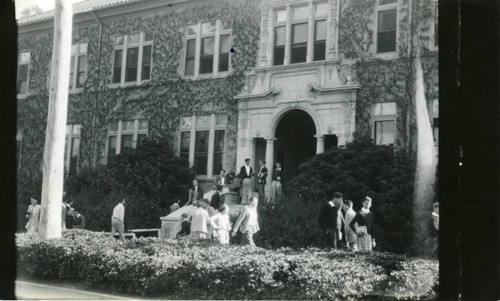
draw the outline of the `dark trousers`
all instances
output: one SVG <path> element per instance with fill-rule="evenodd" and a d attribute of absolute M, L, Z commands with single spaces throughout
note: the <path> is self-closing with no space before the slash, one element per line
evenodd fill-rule
<path fill-rule="evenodd" d="M 258 190 L 259 202 L 261 202 L 265 201 L 265 184 L 259 183 L 258 186 Z"/>
<path fill-rule="evenodd" d="M 337 249 L 337 238 L 338 240 L 337 230 L 333 229 L 329 229 L 331 230 L 326 230 L 324 231 L 324 235 L 327 246 L 332 248 Z"/>

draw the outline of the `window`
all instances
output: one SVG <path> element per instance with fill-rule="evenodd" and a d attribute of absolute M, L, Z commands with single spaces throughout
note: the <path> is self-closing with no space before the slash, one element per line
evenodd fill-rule
<path fill-rule="evenodd" d="M 78 162 L 80 146 L 81 129 L 81 125 L 77 124 L 71 124 L 66 126 L 65 152 L 65 168 L 68 174 L 71 175 L 76 174 L 78 167 Z"/>
<path fill-rule="evenodd" d="M 21 130 L 18 130 L 16 136 L 16 155 L 17 171 L 19 172 L 21 167 L 22 149 L 22 141 L 23 139 Z"/>
<path fill-rule="evenodd" d="M 377 19 L 377 53 L 383 53 L 392 52 L 396 51 L 396 44 L 397 22 L 397 0 L 379 0 L 378 12 Z"/>
<path fill-rule="evenodd" d="M 29 68 L 30 62 L 30 52 L 24 52 L 20 54 L 18 62 L 17 88 L 17 94 L 26 94 L 28 91 Z"/>
<path fill-rule="evenodd" d="M 325 60 L 326 54 L 327 20 L 329 4 L 326 2 L 319 2 L 312 5 L 303 5 L 293 6 L 287 9 L 274 9 L 273 28 L 273 65 L 282 65 Z M 290 36 L 290 43 L 286 43 L 286 36 Z M 288 52 L 290 56 L 289 61 L 286 57 Z M 290 13 L 290 17 L 288 17 L 288 9 Z M 290 28 L 290 32 L 287 32 L 287 28 Z M 311 31 L 309 26 L 313 27 Z"/>
<path fill-rule="evenodd" d="M 436 0 L 434 3 L 434 30 L 433 41 L 433 45 L 435 48 L 439 46 L 439 28 L 438 24 L 439 20 L 438 9 L 438 3 Z"/>
<path fill-rule="evenodd" d="M 223 165 L 225 138 L 225 129 L 227 122 L 227 116 L 224 114 L 212 114 L 210 115 L 205 115 L 189 116 L 181 118 L 180 135 L 180 145 L 179 152 L 180 156 L 188 159 L 194 170 L 196 175 L 206 176 L 210 177 L 215 174 L 218 174 Z M 190 139 L 194 136 L 194 142 Z"/>
<path fill-rule="evenodd" d="M 113 63 L 113 68 L 112 83 L 127 83 L 132 82 L 139 83 L 142 81 L 151 79 L 152 49 L 154 38 L 154 32 L 142 32 L 129 35 L 115 37 L 115 47 Z"/>
<path fill-rule="evenodd" d="M 380 145 L 385 145 L 394 144 L 395 138 L 395 125 L 396 107 L 396 103 L 393 102 L 389 103 L 379 103 L 375 105 L 373 114 L 374 126 L 373 136 L 375 144 Z"/>
<path fill-rule="evenodd" d="M 129 149 L 133 149 L 142 144 L 142 143 L 148 135 L 148 121 L 145 119 L 133 119 L 135 120 L 115 121 L 109 124 L 108 131 L 107 153 L 108 161 L 111 157 Z"/>
<path fill-rule="evenodd" d="M 188 26 L 186 36 L 186 48 L 184 72 L 185 76 L 192 76 L 196 77 L 201 74 L 217 74 L 221 72 L 229 71 L 230 59 L 231 39 L 232 23 L 230 19 L 226 19 L 195 24 Z"/>
<path fill-rule="evenodd" d="M 87 71 L 87 43 L 77 43 L 79 44 L 72 45 L 71 52 L 70 70 L 69 89 L 72 90 L 76 88 L 81 88 L 84 84 L 86 79 Z"/>

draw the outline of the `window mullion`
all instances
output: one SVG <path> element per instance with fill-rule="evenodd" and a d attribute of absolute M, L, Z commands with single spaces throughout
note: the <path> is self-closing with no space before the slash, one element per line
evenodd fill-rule
<path fill-rule="evenodd" d="M 266 56 L 267 58 L 268 64 L 267 66 L 269 67 L 273 66 L 273 62 L 274 58 L 273 56 L 274 50 L 274 27 L 274 11 L 276 10 L 270 9 L 268 18 L 269 22 L 268 33 L 268 44 Z M 264 67 L 266 67 L 265 66 L 261 66 Z"/>
<path fill-rule="evenodd" d="M 195 55 L 194 77 L 197 78 L 199 75 L 200 64 L 201 46 L 201 23 L 198 23 L 198 31 L 196 36 Z"/>
<path fill-rule="evenodd" d="M 285 40 L 285 50 L 284 61 L 284 65 L 286 65 L 290 64 L 291 41 L 291 26 L 292 10 L 289 4 L 286 9 L 287 13 L 287 17 L 285 35 L 286 35 Z"/>
<path fill-rule="evenodd" d="M 137 146 L 138 134 L 138 119 L 135 119 L 134 122 L 134 130 L 132 138 L 132 147 L 134 150 Z"/>
<path fill-rule="evenodd" d="M 120 84 L 123 85 L 125 81 L 125 72 L 127 67 L 126 64 L 127 51 L 128 43 L 127 35 L 125 35 L 124 38 L 124 40 L 122 52 L 122 65 L 120 79 Z"/>
<path fill-rule="evenodd" d="M 190 137 L 189 156 L 189 162 L 190 166 L 193 166 L 194 164 L 195 138 L 196 130 L 195 125 L 196 117 L 194 114 L 192 117 L 192 124 L 190 133 Z"/>
<path fill-rule="evenodd" d="M 211 114 L 211 121 L 209 133 L 208 155 L 207 162 L 207 177 L 211 178 L 213 173 L 213 167 L 214 149 L 215 129 L 215 114 Z"/>
<path fill-rule="evenodd" d="M 69 134 L 66 135 L 66 139 L 68 139 L 67 142 L 68 140 L 66 147 L 66 154 L 65 169 L 67 168 L 69 173 L 69 169 L 71 157 L 71 150 L 72 136 L 71 138 L 72 132 L 72 125 L 69 125 Z"/>
<path fill-rule="evenodd" d="M 142 70 L 143 52 L 143 46 L 144 32 L 142 32 L 140 33 L 139 42 L 138 56 L 137 69 L 137 82 L 139 83 L 141 82 Z"/>
<path fill-rule="evenodd" d="M 118 129 L 116 137 L 116 146 L 115 153 L 116 155 L 120 154 L 121 148 L 121 139 L 122 127 L 122 123 L 121 119 L 118 123 Z"/>
<path fill-rule="evenodd" d="M 308 63 L 312 62 L 313 47 L 314 33 L 314 15 L 313 17 L 314 10 L 314 6 L 312 2 L 310 0 L 309 5 L 309 9 L 308 30 L 307 49 L 306 62 Z"/>
<path fill-rule="evenodd" d="M 220 38 L 220 32 L 221 22 L 222 21 L 218 20 L 216 22 L 216 27 L 214 41 L 214 47 L 213 70 L 213 74 L 217 74 L 219 71 L 219 66 Z"/>

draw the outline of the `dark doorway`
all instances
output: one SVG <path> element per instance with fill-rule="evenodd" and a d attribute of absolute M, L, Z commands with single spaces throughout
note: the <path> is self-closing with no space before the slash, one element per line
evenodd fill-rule
<path fill-rule="evenodd" d="M 280 121 L 276 129 L 275 135 L 276 139 L 275 157 L 276 159 L 274 163 L 280 162 L 283 170 L 283 182 L 287 182 L 297 175 L 299 165 L 311 157 L 316 154 L 316 138 L 314 137 L 316 130 L 314 122 L 310 116 L 305 112 L 301 110 L 290 110 Z"/>
<path fill-rule="evenodd" d="M 339 146 L 338 145 L 338 140 L 336 135 L 325 135 L 324 142 L 325 145 L 324 150 L 326 151 L 333 147 Z"/>

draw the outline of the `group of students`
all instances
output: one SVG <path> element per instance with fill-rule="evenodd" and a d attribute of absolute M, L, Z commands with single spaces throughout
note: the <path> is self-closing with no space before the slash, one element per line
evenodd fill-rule
<path fill-rule="evenodd" d="M 241 192 L 242 196 L 242 204 L 247 204 L 253 194 L 252 185 L 252 178 L 255 174 L 252 167 L 250 165 L 251 159 L 246 157 L 245 163 L 240 169 L 239 177 L 242 179 L 242 188 Z M 271 186 L 270 194 L 267 199 L 269 203 L 279 202 L 281 201 L 282 193 L 282 176 L 283 172 L 280 163 L 278 162 L 273 172 Z M 267 182 L 268 171 L 265 160 L 259 160 L 259 171 L 257 175 L 258 189 L 259 200 L 266 200 L 265 191 L 265 186 Z M 221 176 L 223 176 L 223 171 L 221 171 Z"/>
<path fill-rule="evenodd" d="M 230 232 L 232 237 L 236 236 L 239 231 L 242 235 L 242 244 L 254 246 L 253 236 L 259 229 L 257 210 L 258 201 L 256 197 L 251 197 L 248 204 L 240 214 L 233 227 L 231 233 L 231 224 L 229 218 L 229 206 L 223 203 L 218 207 L 214 208 L 215 204 L 210 202 L 208 199 L 194 200 L 193 205 L 197 207 L 188 214 L 184 213 L 182 216 L 183 220 L 181 226 L 181 230 L 177 236 L 178 238 L 189 237 L 194 240 L 212 239 L 217 241 L 221 244 L 229 244 L 230 236 Z"/>
<path fill-rule="evenodd" d="M 77 211 L 72 207 L 72 203 L 68 203 L 65 192 L 63 192 L 63 198 L 61 222 L 61 229 L 64 230 L 69 229 L 76 228 L 85 229 L 85 220 L 84 216 Z M 30 197 L 31 204 L 28 208 L 25 216 L 28 221 L 25 227 L 28 233 L 36 233 L 40 231 L 41 204 L 40 206 L 39 201 L 39 197 L 35 196 Z"/>
<path fill-rule="evenodd" d="M 342 239 L 342 232 L 344 233 L 346 246 L 349 250 L 371 251 L 375 246 L 374 227 L 374 218 L 373 214 L 370 210 L 372 203 L 372 199 L 366 195 L 362 203 L 363 207 L 357 213 L 353 209 L 353 202 L 349 200 L 343 200 L 343 195 L 339 192 L 335 192 L 331 200 L 326 203 L 321 209 L 318 219 L 320 228 L 322 230 L 327 246 L 337 249 L 339 244 Z"/>

